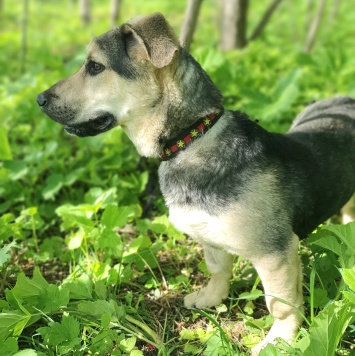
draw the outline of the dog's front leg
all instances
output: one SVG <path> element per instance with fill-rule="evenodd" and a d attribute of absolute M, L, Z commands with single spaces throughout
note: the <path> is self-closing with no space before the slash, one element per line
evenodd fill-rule
<path fill-rule="evenodd" d="M 267 255 L 253 261 L 255 267 L 262 281 L 266 297 L 266 303 L 270 312 L 275 318 L 274 323 L 265 339 L 256 346 L 253 350 L 253 355 L 257 355 L 262 348 L 279 337 L 287 341 L 292 339 L 296 336 L 298 328 L 302 322 L 303 303 L 302 286 L 302 268 L 298 252 L 298 236 L 294 235 L 288 249 L 282 253 Z"/>
<path fill-rule="evenodd" d="M 204 246 L 204 251 L 207 268 L 211 274 L 211 278 L 207 286 L 196 292 L 189 294 L 184 299 L 184 305 L 187 307 L 195 306 L 198 308 L 203 308 L 215 306 L 221 304 L 223 299 L 227 298 L 229 290 L 229 281 L 232 274 L 233 256 L 224 251 L 208 246 Z"/>

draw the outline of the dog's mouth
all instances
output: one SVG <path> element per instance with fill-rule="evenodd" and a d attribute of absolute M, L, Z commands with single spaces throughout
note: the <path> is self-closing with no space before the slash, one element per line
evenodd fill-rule
<path fill-rule="evenodd" d="M 64 128 L 67 133 L 81 137 L 94 136 L 107 131 L 111 129 L 116 126 L 116 120 L 113 115 L 109 113 L 105 113 L 92 120 L 73 125 L 65 125 Z"/>

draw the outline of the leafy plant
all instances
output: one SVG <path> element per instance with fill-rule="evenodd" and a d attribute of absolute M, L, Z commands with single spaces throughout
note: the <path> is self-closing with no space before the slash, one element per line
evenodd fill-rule
<path fill-rule="evenodd" d="M 158 161 L 141 159 L 123 132 L 118 128 L 97 137 L 78 139 L 65 134 L 61 127 L 41 114 L 34 96 L 76 70 L 84 60 L 84 45 L 97 35 L 109 29 L 109 1 L 92 0 L 93 21 L 90 28 L 82 28 L 73 0 L 52 2 L 33 0 L 30 6 L 26 71 L 21 70 L 19 25 L 22 15 L 22 2 L 6 1 L 0 13 L 0 221 L 0 355 L 154 355 L 244 355 L 265 336 L 272 323 L 263 303 L 260 282 L 251 264 L 239 258 L 235 265 L 231 297 L 216 310 L 200 311 L 181 308 L 182 296 L 201 286 L 208 273 L 202 260 L 201 249 L 173 227 L 168 218 L 156 176 Z M 355 17 L 351 2 L 341 2 L 336 27 L 323 28 L 312 55 L 300 52 L 304 30 L 303 16 L 293 16 L 306 10 L 302 2 L 293 2 L 291 12 L 286 2 L 280 6 L 279 16 L 271 21 L 261 39 L 251 43 L 245 50 L 224 53 L 216 49 L 218 21 L 213 3 L 205 2 L 191 51 L 223 93 L 225 108 L 245 111 L 262 126 L 283 133 L 297 114 L 309 101 L 340 94 L 355 95 L 355 56 L 352 36 L 349 36 Z M 340 226 L 326 225 L 317 231 L 302 249 L 309 326 L 302 328 L 295 344 L 268 345 L 262 353 L 268 355 L 288 354 L 293 355 L 332 354 L 351 355 L 355 346 L 354 338 L 354 225 Z M 122 20 L 158 10 L 164 12 L 175 29 L 179 29 L 183 14 L 184 2 L 138 1 L 123 5 Z M 257 21 L 262 5 L 254 3 L 250 21 Z"/>

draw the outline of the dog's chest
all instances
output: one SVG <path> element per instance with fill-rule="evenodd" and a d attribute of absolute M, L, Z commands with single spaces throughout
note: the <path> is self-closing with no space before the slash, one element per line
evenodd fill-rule
<path fill-rule="evenodd" d="M 238 214 L 238 207 L 234 206 L 232 209 L 219 215 L 213 215 L 198 209 L 183 207 L 174 207 L 169 209 L 170 219 L 176 228 L 188 235 L 199 243 L 209 245 L 226 251 L 232 254 L 237 254 L 247 257 L 253 249 L 252 236 L 249 230 L 250 224 L 247 224 L 243 216 Z"/>

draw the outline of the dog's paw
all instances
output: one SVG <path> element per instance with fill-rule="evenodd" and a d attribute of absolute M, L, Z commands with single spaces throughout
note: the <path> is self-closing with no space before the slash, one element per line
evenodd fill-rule
<path fill-rule="evenodd" d="M 297 333 L 297 324 L 295 324 L 286 319 L 287 320 L 276 320 L 273 325 L 266 337 L 258 344 L 252 349 L 251 356 L 255 356 L 259 355 L 259 353 L 267 344 L 271 343 L 276 344 L 279 337 L 286 341 L 290 343 L 295 337 Z"/>
<path fill-rule="evenodd" d="M 228 296 L 226 295 L 218 295 L 214 292 L 215 293 L 211 293 L 208 289 L 208 287 L 207 287 L 195 292 L 188 295 L 184 298 L 184 306 L 187 307 L 191 307 L 195 306 L 197 308 L 202 309 L 211 307 L 216 306 L 222 303 L 222 300 L 226 298 Z"/>

